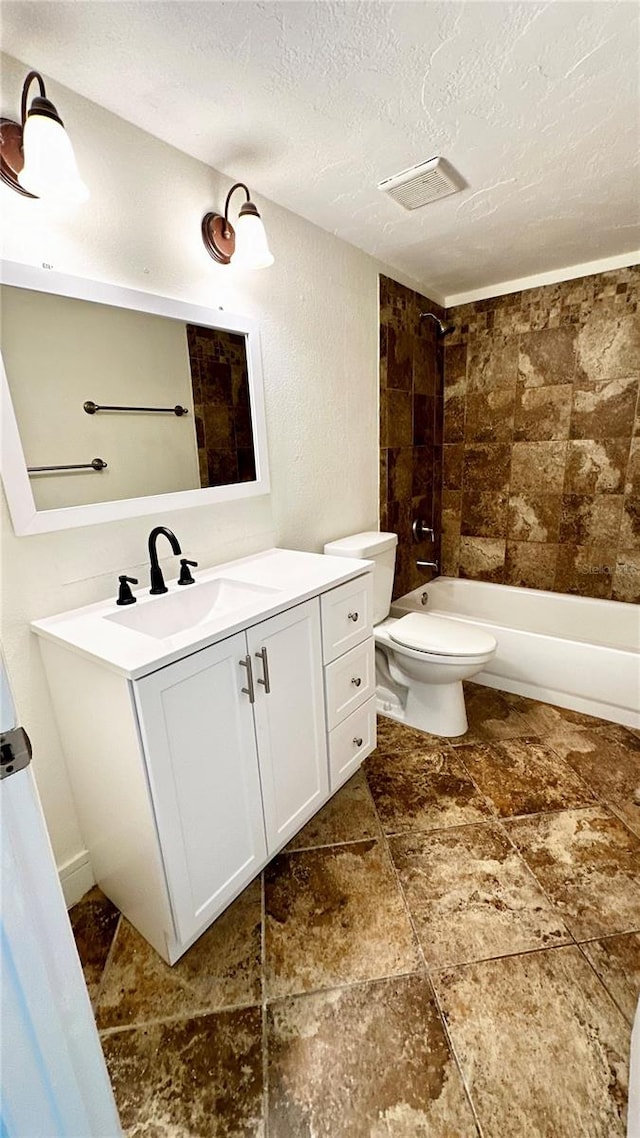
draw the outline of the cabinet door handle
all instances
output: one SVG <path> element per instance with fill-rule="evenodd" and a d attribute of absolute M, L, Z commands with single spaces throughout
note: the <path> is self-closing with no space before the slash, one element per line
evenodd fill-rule
<path fill-rule="evenodd" d="M 357 622 L 359 618 L 359 614 L 356 610 L 355 612 L 349 612 L 348 615 L 348 619 L 353 622 Z"/>
<path fill-rule="evenodd" d="M 263 647 L 260 651 L 255 653 L 256 658 L 262 660 L 263 674 L 263 678 L 258 678 L 257 683 L 264 686 L 266 695 L 270 693 L 270 681 L 267 648 Z"/>
<path fill-rule="evenodd" d="M 355 746 L 359 748 L 362 746 L 363 742 L 363 738 L 361 737 L 354 737 L 353 742 Z"/>
<path fill-rule="evenodd" d="M 359 677 L 352 677 L 351 682 L 354 686 L 358 687 L 362 684 L 362 679 Z"/>
<path fill-rule="evenodd" d="M 241 666 L 247 669 L 247 682 L 248 686 L 240 689 L 243 693 L 248 695 L 251 704 L 255 703 L 255 696 L 253 676 L 251 656 L 249 654 L 238 662 Z"/>

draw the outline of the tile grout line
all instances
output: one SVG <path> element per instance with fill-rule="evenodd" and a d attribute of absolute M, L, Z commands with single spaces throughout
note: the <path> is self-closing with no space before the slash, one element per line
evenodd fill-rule
<path fill-rule="evenodd" d="M 369 841 L 375 841 L 379 839 L 379 835 L 369 835 L 371 836 L 330 842 L 324 842 L 317 845 L 301 847 L 293 849 L 283 848 L 276 856 L 280 856 L 284 854 L 288 856 L 294 855 L 300 853 L 307 853 L 339 847 L 354 845 Z M 340 787 L 336 793 L 339 793 Z"/>
<path fill-rule="evenodd" d="M 474 959 L 455 962 L 435 966 L 428 969 L 430 979 L 442 973 L 465 969 L 502 960 L 507 960 L 517 957 L 531 956 L 543 953 L 554 952 L 580 946 L 573 938 L 569 941 L 564 943 L 548 945 L 542 945 L 527 949 L 521 949 L 514 952 L 503 952 L 494 956 L 480 957 Z M 611 934 L 615 936 L 624 934 Z"/>
<path fill-rule="evenodd" d="M 423 975 L 430 979 L 441 972 L 472 967 L 477 964 L 485 964 L 496 960 L 509 959 L 516 956 L 527 956 L 574 947 L 609 938 L 636 933 L 640 935 L 640 929 L 630 928 L 601 937 L 596 937 L 584 942 L 576 942 L 573 937 L 568 942 L 561 944 L 539 946 L 510 953 L 504 953 L 491 957 L 480 957 L 475 959 L 429 967 L 423 960 L 418 968 L 398 973 L 389 973 L 378 976 L 331 984 L 323 987 L 286 993 L 266 1000 L 266 1009 L 275 1004 L 290 1000 L 296 1000 L 331 992 L 341 992 L 355 988 Z M 194 1017 L 209 1014 L 206 1010 L 204 1012 L 194 1013 Z M 128 1030 L 128 1027 L 111 1029 L 111 1033 L 121 1030 Z M 239 1006 L 255 1008 L 256 1004 Z M 232 1007 L 220 1010 L 234 1010 Z M 165 1022 L 161 1020 L 152 1022 Z"/>
<path fill-rule="evenodd" d="M 558 758 L 564 767 L 568 768 L 571 772 L 593 797 L 595 801 L 606 806 L 610 809 L 609 805 L 602 797 L 596 788 L 591 786 L 585 777 L 575 770 L 565 757 L 557 749 L 552 742 L 547 742 L 546 744 Z M 595 729 L 586 729 L 590 731 Z"/>
<path fill-rule="evenodd" d="M 553 951 L 560 948 L 576 947 L 619 1014 L 627 1023 L 627 1019 L 606 983 L 600 976 L 586 954 L 583 945 L 638 931 L 634 929 L 610 932 L 578 940 L 571 930 L 511 837 L 507 823 L 529 818 L 558 815 L 570 810 L 584 810 L 600 806 L 634 836 L 638 836 L 617 813 L 615 808 L 605 800 L 576 772 L 562 755 L 556 752 L 558 759 L 595 796 L 592 802 L 576 807 L 559 807 L 534 814 L 514 815 L 504 819 L 496 812 L 492 802 L 480 789 L 455 745 L 443 740 L 445 753 L 452 757 L 458 753 L 460 765 L 484 802 L 489 806 L 492 812 L 486 819 L 426 831 L 414 830 L 391 834 L 385 832 L 364 768 L 361 763 L 365 792 L 380 830 L 372 837 L 299 848 L 288 852 L 295 854 L 350 846 L 372 841 L 386 854 L 407 916 L 417 950 L 418 966 L 410 971 L 360 980 L 278 997 L 269 1002 L 267 991 L 266 931 L 266 886 L 264 870 L 260 876 L 261 900 L 261 997 L 262 1063 L 263 1083 L 262 1102 L 263 1116 L 263 1138 L 267 1138 L 269 1131 L 269 1052 L 267 1028 L 269 1004 L 282 1000 L 312 996 L 318 993 L 366 986 L 391 980 L 423 976 L 432 995 L 450 1052 L 460 1076 L 466 1097 L 480 1138 L 484 1135 L 471 1093 L 433 980 L 438 974 L 487 963 L 494 960 Z M 497 826 L 547 901 L 552 912 L 557 912 L 570 937 L 566 944 L 542 946 L 527 950 L 431 968 L 427 965 L 420 939 L 391 850 L 390 838 L 426 836 L 488 824 Z M 118 938 L 122 933 L 124 917 L 119 914 L 97 988 L 94 1009 L 96 1014 L 112 964 Z M 104 1029 L 100 1034 L 101 1039 L 157 1023 L 180 1022 L 186 1018 L 183 1013 L 171 1017 L 132 1023 Z M 531 730 L 526 736 L 482 742 L 483 746 L 516 742 L 534 736 Z M 215 1013 L 244 1008 L 257 1008 L 256 1002 L 215 1009 Z M 189 1018 L 197 1018 L 211 1014 L 211 1009 L 190 1013 Z M 555 750 L 540 733 L 535 733 L 537 741 Z M 400 758 L 407 752 L 391 753 L 383 758 Z"/>
<path fill-rule="evenodd" d="M 547 901 L 550 911 L 556 914 L 567 932 L 569 940 L 565 945 L 544 946 L 531 950 L 527 953 L 550 951 L 554 949 L 565 947 L 573 947 L 577 948 L 582 958 L 587 960 L 599 983 L 605 990 L 620 1014 L 623 1014 L 617 1003 L 613 998 L 607 987 L 601 979 L 582 950 L 578 941 L 564 919 L 563 915 L 558 909 L 555 903 L 547 893 L 520 851 L 515 845 L 504 823 L 505 820 L 495 811 L 495 820 L 501 832 L 504 834 L 507 841 L 514 851 L 519 861 L 524 867 L 528 874 Z M 420 953 L 423 960 L 427 975 L 428 982 L 432 990 L 438 1011 L 444 1027 L 446 1037 L 460 1073 L 470 1105 L 480 1133 L 482 1133 L 479 1120 L 476 1112 L 472 1097 L 463 1072 L 462 1067 L 454 1046 L 437 992 L 432 977 L 432 970 L 427 967 L 426 962 L 420 941 L 416 934 Z M 554 754 L 556 754 L 564 766 L 570 770 L 573 776 L 578 778 L 579 783 L 584 786 L 589 795 L 593 796 L 592 801 L 596 802 L 601 801 L 598 794 L 591 788 L 588 782 L 575 772 L 568 762 L 564 759 L 562 755 L 558 755 L 554 748 L 550 747 Z M 487 800 L 483 793 L 465 764 L 462 756 L 459 756 L 460 763 L 483 800 Z M 384 837 L 395 871 L 395 864 L 391 855 L 389 844 L 389 835 L 383 830 Z M 563 813 L 562 807 L 560 810 L 548 811 L 540 811 L 534 816 L 543 816 L 549 813 Z M 538 741 L 544 745 L 545 743 L 545 735 L 541 732 L 536 732 L 535 734 Z M 410 920 L 415 934 L 415 925 L 405 897 L 405 902 L 409 915 Z M 617 817 L 615 810 L 607 803 L 604 803 L 605 808 L 612 814 Z M 398 877 L 398 883 L 404 898 L 404 893 L 401 882 Z M 520 816 L 513 816 L 512 820 L 520 817 L 527 818 L 532 815 L 524 815 Z M 457 750 L 456 746 L 450 745 L 454 755 Z M 480 962 L 475 961 L 467 963 L 467 967 Z M 493 803 L 489 799 L 489 804 L 494 810 Z M 450 967 L 465 967 L 465 965 L 458 965 Z M 466 825 L 476 825 L 479 823 L 470 823 Z M 578 808 L 586 809 L 590 808 L 587 806 Z M 524 955 L 523 953 L 508 955 Z M 498 740 L 495 742 L 503 742 L 503 740 Z M 488 959 L 501 959 L 499 957 Z M 444 968 L 437 971 L 444 971 Z"/>
<path fill-rule="evenodd" d="M 532 876 L 538 887 L 549 904 L 552 912 L 557 913 L 565 927 L 571 939 L 570 943 L 566 945 L 548 946 L 546 950 L 550 950 L 554 947 L 575 947 L 579 949 L 582 943 L 588 943 L 611 937 L 623 935 L 632 930 L 624 930 L 598 934 L 594 937 L 589 937 L 582 941 L 578 939 L 554 900 L 537 877 L 533 870 L 528 864 L 523 855 L 513 841 L 505 825 L 504 829 L 507 839 L 524 865 L 528 873 Z M 562 813 L 565 811 L 556 811 L 551 813 Z"/>
<path fill-rule="evenodd" d="M 589 942 L 577 942 L 576 945 L 582 957 L 586 962 L 595 976 L 598 982 L 606 992 L 609 997 L 628 1026 L 632 1026 L 633 1020 L 628 1019 L 617 1000 L 614 996 L 605 980 L 600 975 L 586 953 L 583 949 L 583 943 L 591 943 Z M 625 935 L 623 934 L 612 934 L 615 935 Z"/>
<path fill-rule="evenodd" d="M 268 1081 L 269 1068 L 268 1061 L 268 1027 L 266 977 L 266 887 L 265 872 L 263 868 L 260 875 L 261 883 L 261 1014 L 262 1046 L 261 1050 L 263 1085 L 262 1101 L 263 1107 L 263 1128 L 264 1138 L 268 1138 L 269 1130 L 269 1104 Z"/>
<path fill-rule="evenodd" d="M 97 1026 L 97 1019 L 100 1000 L 102 996 L 107 973 L 111 964 L 116 942 L 121 930 L 123 919 L 123 914 L 119 911 L 118 921 L 112 938 L 101 975 L 93 1006 L 94 1018 Z"/>
<path fill-rule="evenodd" d="M 624 827 L 635 837 L 640 838 L 640 832 L 635 831 L 625 818 L 618 813 L 620 807 L 606 799 L 599 790 L 591 786 L 583 776 L 576 772 L 567 759 L 563 756 L 549 743 L 548 745 L 558 757 L 588 789 L 594 796 L 595 802 L 605 809 L 617 819 L 621 822 Z M 639 824 L 640 822 L 640 808 L 639 810 Z"/>
<path fill-rule="evenodd" d="M 428 986 L 435 1001 L 435 1005 L 449 1050 L 459 1074 L 464 1092 L 476 1126 L 479 1138 L 484 1138 L 483 1131 L 471 1096 L 471 1092 L 455 1048 L 432 983 L 421 943 L 409 905 L 392 855 L 388 837 L 384 831 L 378 810 L 369 787 L 372 803 L 382 830 L 382 840 L 403 903 L 422 965 L 422 970 Z"/>
<path fill-rule="evenodd" d="M 213 1008 L 209 1007 L 191 1009 L 188 1013 L 180 1012 L 171 1015 L 145 1019 L 99 1029 L 100 1038 L 107 1038 L 130 1031 L 165 1024 L 172 1024 L 213 1016 L 224 1015 L 231 1012 L 255 1009 L 262 1005 L 255 1003 L 231 1004 Z"/>
<path fill-rule="evenodd" d="M 500 823 L 504 823 L 518 820 L 544 816 L 569 810 L 593 809 L 596 804 L 603 806 L 617 817 L 619 817 L 614 807 L 601 797 L 595 789 L 589 784 L 553 746 L 545 735 L 539 734 L 539 742 L 548 747 L 560 761 L 584 787 L 586 792 L 592 796 L 591 801 L 568 807 L 554 807 L 553 809 L 537 811 L 529 813 L 509 815 L 504 817 L 496 812 L 496 817 Z M 460 761 L 469 777 L 480 794 L 483 794 L 473 775 L 461 755 Z M 634 832 L 623 819 L 619 820 L 633 833 Z M 493 809 L 493 803 L 489 800 Z"/>
<path fill-rule="evenodd" d="M 605 940 L 609 940 L 620 936 L 631 935 L 636 935 L 640 936 L 640 925 L 633 927 L 624 929 L 618 932 L 608 933 L 581 939 L 576 942 L 579 945 L 586 945 Z"/>
<path fill-rule="evenodd" d="M 457 1068 L 459 1072 L 465 1093 L 468 1102 L 476 1125 L 479 1138 L 484 1138 L 484 1131 L 472 1096 L 471 1089 L 468 1083 L 449 1028 L 437 991 L 429 973 L 427 971 L 427 979 L 444 1031 L 445 1037 Z"/>
<path fill-rule="evenodd" d="M 549 905 L 550 912 L 557 915 L 565 928 L 570 939 L 568 946 L 577 945 L 577 941 L 570 927 L 561 911 L 557 905 L 556 901 L 552 898 L 538 878 L 513 840 L 506 825 L 501 825 L 502 829 L 507 841 L 524 867 L 528 875 L 531 877 Z M 561 810 L 548 813 L 565 813 Z M 549 816 L 544 814 L 534 815 L 540 817 Z M 564 947 L 559 945 L 554 947 Z"/>

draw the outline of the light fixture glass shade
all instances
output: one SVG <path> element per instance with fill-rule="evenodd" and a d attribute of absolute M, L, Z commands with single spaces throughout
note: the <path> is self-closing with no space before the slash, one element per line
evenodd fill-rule
<path fill-rule="evenodd" d="M 231 259 L 232 265 L 250 269 L 256 269 L 271 266 L 274 262 L 274 258 L 269 248 L 266 233 L 260 216 L 256 213 L 241 213 L 235 225 L 235 250 Z"/>
<path fill-rule="evenodd" d="M 24 189 L 42 199 L 80 203 L 88 199 L 89 191 L 80 178 L 71 142 L 61 123 L 46 115 L 31 112 L 27 117 L 23 131 L 23 143 L 24 165 L 18 176 L 18 181 Z"/>

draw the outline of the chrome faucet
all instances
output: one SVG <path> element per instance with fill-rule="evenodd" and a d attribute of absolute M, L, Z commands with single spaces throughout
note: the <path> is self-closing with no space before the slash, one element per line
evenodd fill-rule
<path fill-rule="evenodd" d="M 423 568 L 421 569 L 431 568 L 439 571 L 438 561 L 433 560 L 417 560 L 416 563 L 417 568 Z"/>
<path fill-rule="evenodd" d="M 163 526 L 158 526 L 151 531 L 148 541 L 148 545 L 150 560 L 150 593 L 154 595 L 168 592 L 158 560 L 157 547 L 157 540 L 160 535 L 164 535 L 170 543 L 174 554 L 180 555 L 182 551 L 179 542 L 171 530 Z"/>

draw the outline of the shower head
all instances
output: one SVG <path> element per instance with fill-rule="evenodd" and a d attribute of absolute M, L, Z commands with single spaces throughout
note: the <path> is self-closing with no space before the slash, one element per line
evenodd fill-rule
<path fill-rule="evenodd" d="M 428 312 L 420 313 L 420 318 L 430 318 L 434 320 L 438 327 L 438 334 L 443 337 L 450 334 L 455 331 L 455 327 L 452 325 L 445 325 L 443 321 L 438 318 L 434 313 Z"/>

